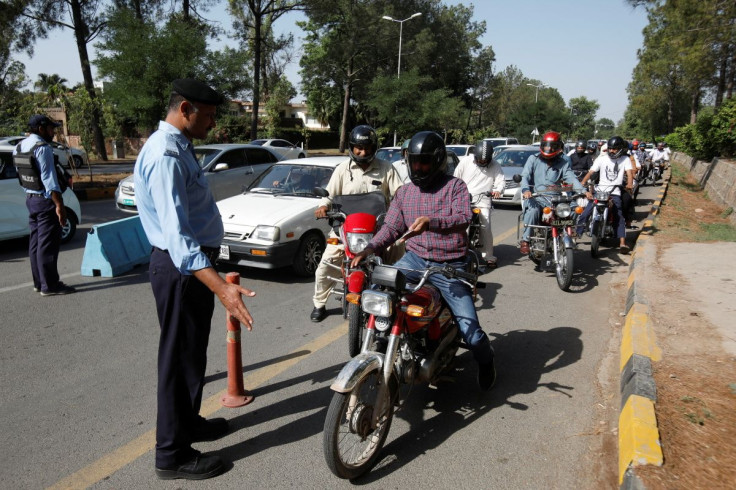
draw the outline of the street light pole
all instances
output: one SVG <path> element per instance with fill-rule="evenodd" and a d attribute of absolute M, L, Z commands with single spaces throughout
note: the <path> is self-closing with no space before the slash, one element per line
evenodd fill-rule
<path fill-rule="evenodd" d="M 532 86 L 536 88 L 535 97 L 535 105 L 538 101 L 538 93 L 540 88 L 548 87 L 548 85 L 542 83 L 542 84 L 537 85 L 530 83 L 526 83 L 527 86 Z"/>
<path fill-rule="evenodd" d="M 391 21 L 399 23 L 400 25 L 399 47 L 398 58 L 397 79 L 400 79 L 401 61 L 402 42 L 403 32 L 403 23 L 407 21 L 422 15 L 422 12 L 418 12 L 403 20 L 398 20 L 393 18 L 389 16 L 383 16 L 382 19 Z M 394 134 L 394 140 L 393 145 L 396 146 L 397 144 L 397 132 L 395 129 Z"/>

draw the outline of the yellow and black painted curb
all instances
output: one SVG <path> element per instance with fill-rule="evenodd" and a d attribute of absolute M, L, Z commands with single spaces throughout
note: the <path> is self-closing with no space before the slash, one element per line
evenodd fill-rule
<path fill-rule="evenodd" d="M 625 310 L 626 318 L 622 334 L 620 365 L 620 382 L 621 404 L 619 420 L 619 484 L 621 489 L 632 490 L 644 489 L 642 482 L 636 477 L 635 468 L 642 465 L 663 465 L 663 457 L 655 413 L 656 386 L 652 373 L 652 362 L 660 360 L 663 353 L 657 344 L 650 318 L 650 311 L 646 296 L 641 286 L 641 278 L 648 264 L 652 264 L 656 251 L 651 243 L 651 237 L 654 230 L 654 221 L 658 214 L 669 183 L 669 176 L 665 179 L 637 238 L 629 269 L 627 297 Z"/>

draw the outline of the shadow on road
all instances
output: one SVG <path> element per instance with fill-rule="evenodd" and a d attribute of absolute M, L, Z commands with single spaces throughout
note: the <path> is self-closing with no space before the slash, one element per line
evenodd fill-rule
<path fill-rule="evenodd" d="M 381 458 L 372 471 L 351 483 L 358 485 L 367 485 L 375 482 L 442 444 L 457 432 L 469 426 L 485 414 L 498 407 L 505 405 L 518 410 L 527 410 L 528 406 L 512 399 L 517 396 L 532 393 L 543 387 L 572 398 L 573 386 L 567 386 L 553 381 L 541 382 L 542 375 L 572 364 L 581 359 L 583 348 L 580 330 L 570 327 L 558 327 L 545 331 L 518 330 L 495 336 L 492 343 L 497 353 L 498 380 L 493 390 L 487 393 L 479 393 L 475 382 L 476 368 L 471 355 L 467 352 L 455 359 L 455 371 L 451 373 L 452 381 L 440 383 L 436 389 L 426 386 L 416 386 L 396 416 L 408 421 L 411 428 L 383 449 Z M 426 414 L 433 412 L 438 412 L 425 420 Z"/>

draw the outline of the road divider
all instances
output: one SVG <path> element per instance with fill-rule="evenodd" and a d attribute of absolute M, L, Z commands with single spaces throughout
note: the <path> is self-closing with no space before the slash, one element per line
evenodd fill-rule
<path fill-rule="evenodd" d="M 130 270 L 138 265 L 148 263 L 150 259 L 151 246 L 145 234 L 139 216 L 136 216 L 93 226 L 88 234 L 80 273 L 84 276 L 91 276 L 114 277 Z"/>

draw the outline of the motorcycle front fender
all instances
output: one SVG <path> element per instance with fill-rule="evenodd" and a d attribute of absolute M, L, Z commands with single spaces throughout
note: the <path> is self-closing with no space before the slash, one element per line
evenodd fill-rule
<path fill-rule="evenodd" d="M 575 245 L 573 239 L 569 235 L 565 234 L 562 238 L 563 238 L 564 247 L 567 249 L 574 249 Z"/>
<path fill-rule="evenodd" d="M 342 369 L 335 380 L 329 388 L 339 393 L 347 393 L 353 390 L 359 381 L 370 372 L 376 369 L 381 372 L 384 360 L 384 355 L 379 352 L 362 352 L 348 362 Z"/>

